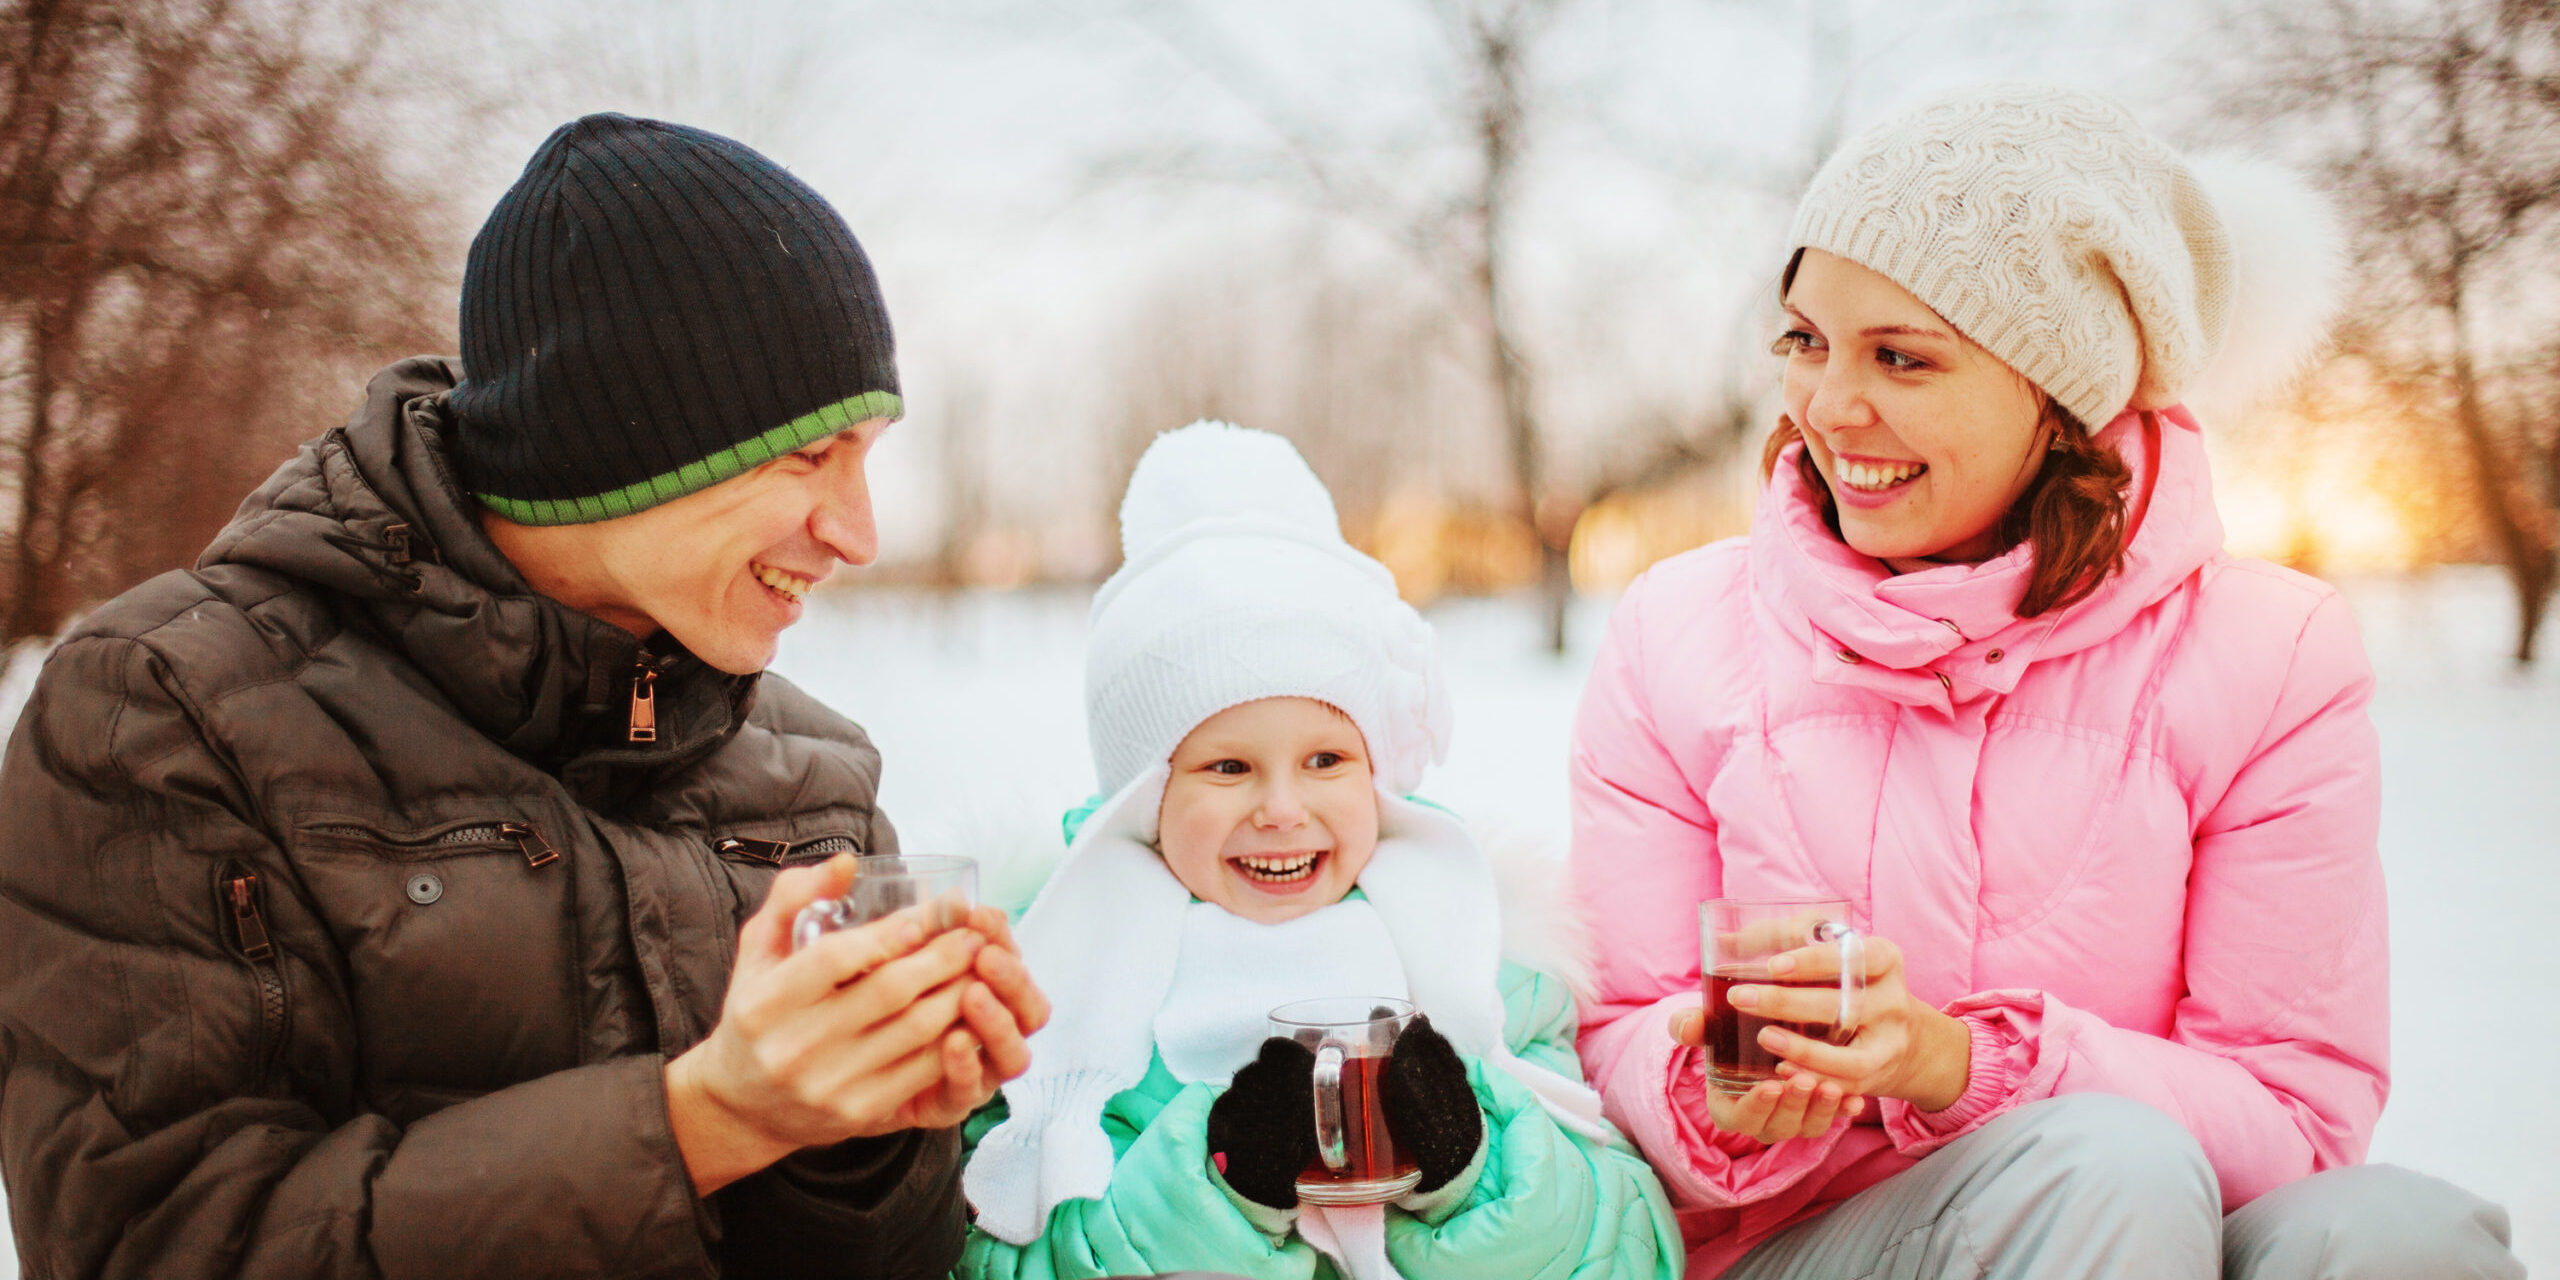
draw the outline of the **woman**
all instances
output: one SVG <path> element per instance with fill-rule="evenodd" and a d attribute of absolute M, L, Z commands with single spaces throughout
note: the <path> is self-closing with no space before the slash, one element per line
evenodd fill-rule
<path fill-rule="evenodd" d="M 2345 603 L 2316 580 L 2223 554 L 2197 422 L 2180 404 L 2234 329 L 2255 348 L 2280 317 L 2233 314 L 2259 297 L 2294 305 L 2317 281 L 2280 279 L 2326 225 L 2316 200 L 2212 197 L 2184 162 L 2109 101 L 2057 87 L 2006 84 L 1952 93 L 1873 127 L 1829 160 L 1798 211 L 1783 283 L 1784 410 L 1752 535 L 1664 561 L 1630 590 L 1615 614 L 1575 730 L 1575 862 L 1583 907 L 1605 941 L 1581 1051 L 1611 1113 L 1665 1175 L 1698 1275 L 2518 1275 L 2501 1211 L 2440 1182 L 2360 1162 L 2386 1093 L 2386 962 L 2371 677 Z M 1714 896 L 1848 897 L 1870 938 L 1854 1037 L 1839 1047 L 1769 1028 L 1785 1077 L 1729 1098 L 1702 1079 L 1697 901 Z M 1836 991 L 1746 984 L 1733 1003 L 1775 1020 L 1836 1021 Z M 1837 947 L 1790 952 L 1796 980 L 1827 981 Z M 2243 211 L 2273 225 L 2255 238 L 2229 229 Z"/>

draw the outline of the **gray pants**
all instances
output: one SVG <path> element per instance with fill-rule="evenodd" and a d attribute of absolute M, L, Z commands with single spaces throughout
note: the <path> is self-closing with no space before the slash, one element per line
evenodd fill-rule
<path fill-rule="evenodd" d="M 2144 1104 L 2109 1095 L 2077 1093 L 2022 1107 L 1943 1147 L 1911 1168 L 1760 1244 L 1725 1274 L 1725 1280 L 2006 1280 L 2029 1277 L 2138 1277 L 2144 1280 L 2420 1280 L 2523 1277 L 2502 1209 L 2445 1182 L 2386 1165 L 2342 1168 L 2299 1179 L 2223 1217 L 2215 1176 L 2199 1146 L 2179 1124 Z"/>

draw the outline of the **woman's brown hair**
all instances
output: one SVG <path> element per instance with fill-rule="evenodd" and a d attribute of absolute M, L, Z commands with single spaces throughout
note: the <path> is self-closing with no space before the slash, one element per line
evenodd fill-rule
<path fill-rule="evenodd" d="M 2022 619 L 2080 602 L 2121 568 L 2129 537 L 2127 504 L 2131 470 L 2118 453 L 2094 440 L 2092 431 L 2039 389 L 2045 408 L 2037 429 L 2052 435 L 2039 471 L 1997 524 L 1997 539 L 2003 551 L 2023 541 L 2031 546 L 2030 580 L 2014 615 Z M 1836 501 L 1807 449 L 1798 453 L 1797 471 L 1802 483 L 1819 501 L 1825 523 L 1836 537 L 1840 532 Z M 1762 477 L 1765 486 L 1786 446 L 1803 438 L 1797 425 L 1783 416 L 1763 446 Z M 1804 257 L 1801 247 L 1789 256 L 1779 283 L 1778 297 L 1783 303 Z"/>
<path fill-rule="evenodd" d="M 2120 570 L 2129 538 L 2127 500 L 2131 469 L 2113 449 L 2101 444 L 2067 411 L 2048 398 L 2040 429 L 2053 433 L 2039 471 L 1998 524 L 1998 539 L 2003 550 L 2024 541 L 2032 547 L 2029 583 L 2015 614 L 2026 619 L 2078 602 L 2093 593 L 2108 576 Z M 1836 504 L 1808 449 L 1798 452 L 1796 470 L 1807 491 L 1818 498 L 1826 525 L 1838 536 L 1839 524 Z M 1765 484 L 1786 447 L 1802 438 L 1797 425 L 1783 417 L 1764 445 L 1762 471 Z"/>

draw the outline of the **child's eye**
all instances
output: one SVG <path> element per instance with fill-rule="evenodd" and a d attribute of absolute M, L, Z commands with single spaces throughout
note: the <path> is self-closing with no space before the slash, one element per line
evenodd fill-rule
<path fill-rule="evenodd" d="M 1242 776 L 1250 772 L 1250 766 L 1242 761 L 1234 759 L 1223 759 L 1211 763 L 1204 767 L 1210 772 L 1227 776 Z"/>
<path fill-rule="evenodd" d="M 1801 329 L 1790 329 L 1779 336 L 1770 348 L 1773 355 L 1788 357 L 1805 351 L 1818 352 L 1823 349 L 1820 339 L 1808 331 Z"/>
<path fill-rule="evenodd" d="M 1313 769 L 1324 770 L 1333 768 L 1343 763 L 1345 758 L 1340 753 L 1325 751 L 1316 753 L 1309 758 L 1308 766 Z"/>
<path fill-rule="evenodd" d="M 1926 367 L 1926 362 L 1910 355 L 1888 347 L 1878 347 L 1876 357 L 1879 363 L 1890 369 L 1898 371 L 1910 371 Z"/>

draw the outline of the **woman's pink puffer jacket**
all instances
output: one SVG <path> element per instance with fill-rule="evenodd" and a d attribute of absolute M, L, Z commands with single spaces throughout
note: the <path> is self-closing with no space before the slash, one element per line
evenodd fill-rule
<path fill-rule="evenodd" d="M 1663 561 L 1632 586 L 1616 610 L 1578 714 L 1572 763 L 1574 880 L 1600 952 L 1580 1045 L 1587 1073 L 1672 1191 L 1697 1275 L 1715 1275 L 1759 1240 L 1879 1181 L 2005 1109 L 2060 1093 L 2098 1091 L 2139 1099 L 2184 1122 L 2214 1163 L 2228 1210 L 2296 1177 L 2361 1160 L 2387 1090 L 2387 956 L 2370 671 L 2346 604 L 2320 581 L 2225 553 L 2197 424 L 2176 410 L 2121 416 L 2100 434 L 2133 463 L 2137 531 L 2123 569 L 2087 600 L 2030 620 L 2014 618 L 2027 552 L 1895 577 L 1833 535 L 1783 457 L 1750 534 Z M 1901 946 L 1914 995 L 1963 1018 L 1972 1034 L 1971 1081 L 1959 1102 L 1935 1115 L 1890 1100 L 1832 1136 L 1761 1145 L 1709 1127 L 1696 1051 L 1672 1044 L 1667 1020 L 1701 1000 L 1697 902 L 1715 896 L 1842 896 L 1856 901 L 1859 924 Z"/>

